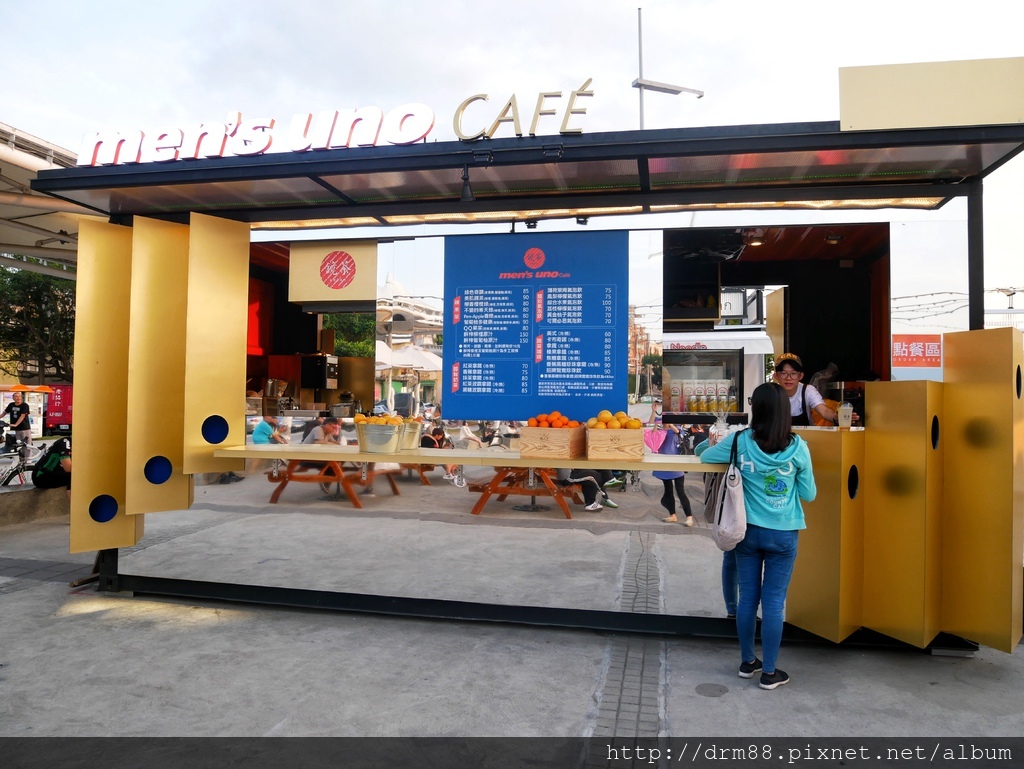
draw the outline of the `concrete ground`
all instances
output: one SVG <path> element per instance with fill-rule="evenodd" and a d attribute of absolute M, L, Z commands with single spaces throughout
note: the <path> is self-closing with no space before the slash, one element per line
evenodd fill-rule
<path fill-rule="evenodd" d="M 919 652 L 797 644 L 784 645 L 779 664 L 793 676 L 791 685 L 770 692 L 736 676 L 739 657 L 736 641 L 634 635 L 507 625 L 423 620 L 101 594 L 90 585 L 70 589 L 68 582 L 91 571 L 92 553 L 69 555 L 66 518 L 0 527 L 0 736 L 698 736 L 788 737 L 1019 736 L 1024 712 L 1024 655 L 982 649 L 971 658 L 933 656 Z M 289 485 L 277 506 L 267 504 L 273 486 L 257 473 L 238 483 L 198 486 L 191 510 L 148 515 L 144 540 L 119 554 L 122 573 L 514 604 L 722 616 L 718 582 L 720 555 L 704 529 L 662 523 L 659 482 L 644 477 L 639 491 L 613 491 L 619 509 L 590 514 L 576 507 L 570 522 L 552 504 L 548 510 L 517 510 L 528 498 L 489 503 L 481 516 L 468 515 L 475 495 L 447 484 L 435 470 L 431 489 L 403 476 L 397 498 L 380 482 L 362 511 L 325 495 L 313 484 Z M 693 500 L 701 494 L 695 477 L 687 482 Z"/>

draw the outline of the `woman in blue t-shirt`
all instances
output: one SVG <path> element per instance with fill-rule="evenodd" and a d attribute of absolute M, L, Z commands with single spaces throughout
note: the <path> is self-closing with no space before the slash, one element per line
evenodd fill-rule
<path fill-rule="evenodd" d="M 789 400 L 784 389 L 776 383 L 766 383 L 756 387 L 751 399 L 751 429 L 731 434 L 715 445 L 703 442 L 694 451 L 706 463 L 728 463 L 734 441 L 738 441 L 737 462 L 742 478 L 747 521 L 746 537 L 735 548 L 739 581 L 739 601 L 737 609 L 737 628 L 742 654 L 739 676 L 748 679 L 761 670 L 760 688 L 773 689 L 789 682 L 789 675 L 775 667 L 781 641 L 785 600 L 797 552 L 798 531 L 806 527 L 800 499 L 810 501 L 817 495 L 808 445 L 802 438 L 792 433 Z M 762 611 L 761 631 L 763 663 L 754 654 L 754 637 L 759 603 Z"/>

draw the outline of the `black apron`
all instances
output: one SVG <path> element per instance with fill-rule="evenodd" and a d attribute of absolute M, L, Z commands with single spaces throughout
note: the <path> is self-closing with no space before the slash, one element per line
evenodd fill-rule
<path fill-rule="evenodd" d="M 798 415 L 792 416 L 792 426 L 813 426 L 810 420 L 806 394 L 806 387 L 801 384 L 798 385 L 801 389 L 802 412 Z"/>

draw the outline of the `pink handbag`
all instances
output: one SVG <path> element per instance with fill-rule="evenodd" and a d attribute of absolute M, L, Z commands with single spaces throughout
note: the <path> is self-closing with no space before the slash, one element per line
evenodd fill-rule
<path fill-rule="evenodd" d="M 658 453 L 660 448 L 666 437 L 666 433 L 664 429 L 658 428 L 644 428 L 644 443 L 651 449 L 653 453 Z"/>

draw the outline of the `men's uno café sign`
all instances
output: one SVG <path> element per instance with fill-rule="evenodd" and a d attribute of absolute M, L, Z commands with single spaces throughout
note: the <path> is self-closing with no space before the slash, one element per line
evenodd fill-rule
<path fill-rule="evenodd" d="M 276 152 L 297 152 L 387 145 L 409 145 L 425 140 L 435 125 L 434 111 L 426 104 L 413 103 L 398 106 L 385 114 L 378 106 L 296 114 L 285 127 L 272 118 L 244 119 L 240 112 L 229 116 L 227 121 L 149 131 L 93 133 L 85 136 L 77 161 L 78 166 L 116 165 L 238 156 L 253 156 Z M 493 137 L 503 125 L 510 124 L 516 136 L 523 137 L 523 116 L 514 93 L 490 123 L 480 117 L 480 105 L 489 100 L 488 94 L 477 94 L 464 100 L 453 114 L 453 129 L 459 140 L 470 141 Z M 577 104 L 582 97 L 592 97 L 594 92 L 588 89 L 593 79 L 587 79 L 583 85 L 569 94 L 559 129 L 559 134 L 579 134 L 582 129 L 570 127 L 571 117 L 586 114 L 586 108 Z M 558 109 L 551 102 L 564 96 L 562 92 L 541 92 L 536 98 L 528 133 L 534 137 L 543 118 L 557 117 Z"/>

